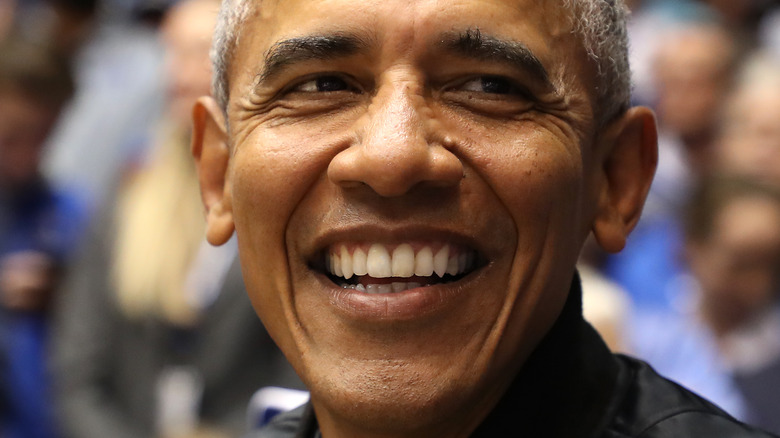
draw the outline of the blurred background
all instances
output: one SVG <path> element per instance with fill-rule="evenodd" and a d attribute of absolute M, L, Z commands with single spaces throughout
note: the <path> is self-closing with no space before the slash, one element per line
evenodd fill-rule
<path fill-rule="evenodd" d="M 246 407 L 254 390 L 265 386 L 302 387 L 254 315 L 243 289 L 234 243 L 214 249 L 203 242 L 204 225 L 194 167 L 189 156 L 189 112 L 195 97 L 209 92 L 208 50 L 219 0 L 0 0 L 0 438 L 223 437 L 240 436 L 246 427 Z M 659 169 L 642 219 L 622 254 L 605 255 L 591 242 L 584 248 L 579 267 L 585 290 L 584 311 L 614 350 L 639 356 L 666 375 L 710 399 L 740 419 L 780 434 L 780 193 L 780 0 L 633 0 L 630 30 L 635 103 L 655 108 L 660 132 Z"/>

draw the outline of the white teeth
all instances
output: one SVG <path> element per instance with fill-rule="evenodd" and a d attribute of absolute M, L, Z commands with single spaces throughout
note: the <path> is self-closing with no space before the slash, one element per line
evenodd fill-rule
<path fill-rule="evenodd" d="M 378 244 L 373 244 L 369 249 L 367 257 L 367 268 L 369 276 L 375 278 L 387 278 L 392 276 L 391 257 L 384 245 Z"/>
<path fill-rule="evenodd" d="M 458 271 L 458 267 L 459 263 L 458 264 L 459 256 L 455 256 L 448 259 L 447 274 L 453 275 L 457 275 Z"/>
<path fill-rule="evenodd" d="M 444 245 L 436 254 L 433 259 L 433 263 L 434 271 L 440 278 L 446 274 L 448 266 L 449 254 L 449 245 Z"/>
<path fill-rule="evenodd" d="M 328 253 L 325 260 L 329 273 L 337 277 L 349 279 L 355 276 L 369 276 L 375 278 L 393 278 L 429 277 L 435 274 L 440 278 L 448 274 L 454 276 L 467 272 L 474 267 L 474 253 L 469 251 L 457 253 L 451 249 L 449 245 L 444 245 L 434 254 L 431 246 L 424 246 L 416 252 L 409 243 L 400 244 L 390 253 L 384 244 L 374 243 L 369 248 L 367 252 L 361 247 L 356 247 L 351 255 L 346 245 L 342 245 L 334 248 L 334 252 Z M 407 288 L 406 283 L 397 282 Z"/>
<path fill-rule="evenodd" d="M 338 256 L 334 255 L 333 254 L 331 261 L 334 275 L 339 276 L 343 276 L 343 272 L 341 267 L 341 263 Z"/>
<path fill-rule="evenodd" d="M 359 276 L 367 275 L 367 257 L 365 252 L 362 249 L 358 248 L 354 252 L 352 258 L 352 262 L 354 275 Z"/>
<path fill-rule="evenodd" d="M 408 244 L 401 244 L 393 251 L 392 258 L 392 277 L 401 277 L 406 278 L 410 277 L 414 274 L 415 262 L 415 257 L 413 248 Z"/>
<path fill-rule="evenodd" d="M 406 290 L 407 284 L 408 283 L 397 282 L 393 282 L 392 285 L 392 290 L 394 293 L 398 293 L 403 291 Z"/>
<path fill-rule="evenodd" d="M 354 273 L 353 268 L 353 264 L 352 257 L 350 256 L 346 247 L 342 245 L 340 257 L 341 265 L 342 276 L 347 279 L 351 278 Z"/>
<path fill-rule="evenodd" d="M 427 246 L 420 250 L 417 254 L 415 258 L 415 269 L 414 274 L 418 276 L 431 276 L 434 270 L 433 255 L 431 247 Z"/>

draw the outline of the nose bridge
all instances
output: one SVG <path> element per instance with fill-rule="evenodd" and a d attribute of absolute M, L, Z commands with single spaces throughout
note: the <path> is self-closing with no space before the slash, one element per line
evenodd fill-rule
<path fill-rule="evenodd" d="M 421 91 L 423 87 L 414 75 L 400 73 L 394 76 L 386 75 L 363 116 L 354 127 L 354 139 L 352 144 L 333 158 L 327 171 L 331 181 L 344 187 L 352 187 L 356 185 L 366 185 L 382 197 L 401 196 L 419 184 L 423 183 L 441 187 L 457 184 L 463 176 L 463 165 L 452 152 L 434 139 L 439 137 L 433 131 L 433 115 Z"/>
<path fill-rule="evenodd" d="M 421 94 L 415 91 L 416 86 L 407 81 L 398 82 L 389 82 L 379 90 L 368 110 L 368 120 L 362 131 L 358 131 L 358 137 L 366 155 L 376 159 L 400 160 L 404 158 L 422 158 L 418 154 L 426 154 L 428 147 L 425 129 L 425 103 Z M 408 153 L 417 153 L 409 157 Z"/>

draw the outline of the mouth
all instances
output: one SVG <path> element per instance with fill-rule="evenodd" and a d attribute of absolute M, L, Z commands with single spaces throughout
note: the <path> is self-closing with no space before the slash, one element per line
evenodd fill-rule
<path fill-rule="evenodd" d="M 379 243 L 342 243 L 331 245 L 323 251 L 316 269 L 321 271 L 338 287 L 368 294 L 395 294 L 418 288 L 457 282 L 479 268 L 481 258 L 476 250 L 455 244 L 442 242 L 428 243 L 413 242 L 390 245 Z"/>

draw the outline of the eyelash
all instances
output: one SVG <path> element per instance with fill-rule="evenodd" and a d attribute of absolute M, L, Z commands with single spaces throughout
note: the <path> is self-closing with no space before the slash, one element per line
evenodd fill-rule
<path fill-rule="evenodd" d="M 338 73 L 322 73 L 310 76 L 298 82 L 290 87 L 286 92 L 288 93 L 292 92 L 309 93 L 325 93 L 347 91 L 354 92 L 358 91 L 358 87 L 354 86 L 354 81 L 351 80 Z M 333 80 L 333 78 L 344 83 L 344 89 L 328 90 L 320 91 L 319 88 L 321 84 L 318 82 L 328 80 Z M 304 89 L 307 84 L 314 84 L 314 90 L 304 90 Z"/>
<path fill-rule="evenodd" d="M 518 95 L 528 98 L 530 93 L 523 87 L 517 85 L 515 81 L 505 77 L 493 75 L 482 75 L 472 77 L 450 88 L 453 91 L 463 91 L 499 95 Z M 286 92 L 323 93 L 345 91 L 357 91 L 358 87 L 354 86 L 352 81 L 340 74 L 336 73 L 321 73 L 304 79 L 289 88 Z M 468 84 L 478 80 L 482 81 L 481 86 L 487 89 L 485 81 L 493 81 L 495 87 L 495 82 L 504 82 L 498 85 L 502 90 L 493 92 L 484 90 L 457 90 Z M 335 79 L 344 83 L 344 89 L 324 90 L 320 91 L 320 86 L 327 85 L 318 82 Z M 306 84 L 314 84 L 314 89 L 304 90 Z"/>
<path fill-rule="evenodd" d="M 518 96 L 525 99 L 530 99 L 532 94 L 524 87 L 519 85 L 516 81 L 506 77 L 494 75 L 477 75 L 469 78 L 456 84 L 449 89 L 452 91 L 458 91 L 474 93 L 483 93 L 487 95 L 504 96 Z M 485 88 L 489 88 L 485 83 L 493 80 L 495 87 L 495 82 L 501 82 L 498 86 L 502 90 L 498 91 L 486 91 Z M 466 89 L 466 85 L 476 81 L 482 81 L 479 85 L 483 88 L 479 90 L 471 89 Z"/>

